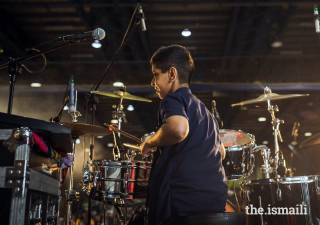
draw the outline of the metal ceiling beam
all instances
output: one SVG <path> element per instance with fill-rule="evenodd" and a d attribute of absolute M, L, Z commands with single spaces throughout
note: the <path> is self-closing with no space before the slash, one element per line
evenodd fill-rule
<path fill-rule="evenodd" d="M 151 7 L 168 6 L 168 5 L 172 7 L 176 6 L 183 7 L 203 6 L 212 7 L 262 7 L 285 6 L 296 6 L 305 5 L 305 6 L 309 5 L 313 6 L 315 4 L 319 2 L 315 0 L 313 1 L 308 1 L 300 0 L 298 1 L 263 1 L 259 2 L 255 1 L 245 1 L 240 3 L 221 1 L 215 1 L 213 2 L 207 1 L 187 2 L 189 3 L 178 1 L 173 1 L 167 2 L 155 1 L 151 3 L 143 2 L 143 7 Z M 116 6 L 112 3 L 92 2 L 79 3 L 61 2 L 39 2 L 37 3 L 21 3 L 17 2 L 11 3 L 1 3 L 0 8 L 23 8 L 42 7 L 46 6 L 55 7 L 75 7 L 79 6 L 88 7 L 94 7 L 98 8 L 107 7 L 113 8 Z M 119 3 L 119 7 L 126 7 L 130 8 L 135 7 L 136 4 L 132 3 Z"/>
<path fill-rule="evenodd" d="M 277 38 L 277 39 L 281 40 L 281 35 L 282 37 L 283 33 L 287 27 L 290 21 L 296 10 L 297 6 L 290 6 L 287 11 L 285 15 L 280 23 L 279 29 L 278 30 L 273 38 L 270 43 Z M 266 57 L 263 61 L 260 67 L 260 70 L 258 74 L 258 77 L 261 77 L 262 75 L 262 73 L 267 64 L 268 60 L 269 57 Z M 269 44 L 268 56 L 270 56 L 272 52 L 273 48 Z"/>
<path fill-rule="evenodd" d="M 223 55 L 225 57 L 229 55 L 230 50 L 233 39 L 234 38 L 237 25 L 237 22 L 239 18 L 240 7 L 237 7 L 233 8 L 231 17 L 230 19 L 228 32 L 224 50 Z M 220 72 L 223 76 L 225 70 L 226 62 L 227 62 L 226 58 L 224 58 L 221 64 Z"/>

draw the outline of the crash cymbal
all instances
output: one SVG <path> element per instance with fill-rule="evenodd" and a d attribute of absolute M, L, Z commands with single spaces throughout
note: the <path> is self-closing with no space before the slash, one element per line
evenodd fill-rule
<path fill-rule="evenodd" d="M 269 93 L 261 95 L 259 97 L 254 99 L 248 100 L 234 104 L 230 105 L 233 107 L 236 106 L 240 106 L 250 104 L 254 104 L 268 101 L 268 100 L 272 101 L 276 100 L 280 100 L 292 98 L 298 97 L 309 96 L 309 94 L 289 94 L 281 95 L 274 93 Z"/>
<path fill-rule="evenodd" d="M 125 91 L 121 91 L 107 92 L 95 91 L 91 91 L 91 93 L 99 95 L 111 97 L 116 98 L 121 98 L 129 100 L 140 101 L 148 102 L 152 102 L 153 101 L 139 96 L 132 95 L 129 93 Z"/>
<path fill-rule="evenodd" d="M 107 129 L 106 128 L 94 125 L 79 123 L 72 123 L 60 122 L 59 124 L 70 128 L 72 136 L 94 136 L 105 136 L 111 134 L 111 132 Z"/>
<path fill-rule="evenodd" d="M 318 133 L 307 139 L 302 142 L 301 142 L 300 146 L 310 146 L 320 144 L 320 133 Z"/>

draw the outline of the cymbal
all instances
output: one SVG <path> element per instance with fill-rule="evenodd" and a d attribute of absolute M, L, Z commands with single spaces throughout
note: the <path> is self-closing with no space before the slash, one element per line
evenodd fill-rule
<path fill-rule="evenodd" d="M 79 123 L 72 123 L 60 122 L 58 123 L 71 129 L 71 134 L 78 137 L 79 136 L 105 136 L 111 134 L 111 132 L 107 129 L 106 128 L 94 125 Z"/>
<path fill-rule="evenodd" d="M 241 102 L 230 105 L 233 107 L 236 106 L 240 106 L 249 104 L 253 104 L 263 102 L 265 102 L 269 100 L 272 101 L 276 100 L 280 100 L 292 98 L 298 97 L 309 96 L 309 94 L 289 94 L 281 95 L 274 93 L 269 93 L 261 95 L 259 97 L 254 99 L 248 100 Z"/>
<path fill-rule="evenodd" d="M 307 139 L 302 142 L 301 142 L 300 146 L 310 146 L 320 144 L 320 133 L 318 133 Z"/>
<path fill-rule="evenodd" d="M 111 97 L 116 98 L 121 98 L 129 100 L 140 101 L 148 102 L 152 102 L 153 101 L 139 96 L 132 95 L 129 93 L 125 91 L 119 91 L 109 92 L 91 91 L 91 93 L 99 95 Z"/>

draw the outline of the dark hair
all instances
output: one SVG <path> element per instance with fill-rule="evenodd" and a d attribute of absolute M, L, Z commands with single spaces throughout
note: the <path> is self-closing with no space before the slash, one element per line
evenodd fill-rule
<path fill-rule="evenodd" d="M 190 84 L 193 74 L 195 68 L 193 60 L 190 53 L 185 47 L 178 45 L 174 44 L 174 45 L 160 47 L 153 55 L 150 62 L 152 64 L 158 69 L 161 69 L 161 72 L 164 73 L 170 69 L 172 67 L 176 68 L 177 72 L 178 72 L 179 82 L 182 83 L 186 83 Z"/>

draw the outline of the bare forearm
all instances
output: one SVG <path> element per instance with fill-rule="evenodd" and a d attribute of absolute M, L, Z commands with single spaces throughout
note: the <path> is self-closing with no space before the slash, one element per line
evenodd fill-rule
<path fill-rule="evenodd" d="M 166 125 L 163 125 L 153 136 L 149 138 L 146 142 L 150 147 L 159 147 L 177 144 L 185 139 L 186 135 L 185 136 L 181 136 L 171 131 L 166 131 Z"/>
<path fill-rule="evenodd" d="M 162 125 L 158 131 L 150 138 L 146 141 L 146 144 L 150 147 L 159 147 L 177 144 L 185 139 L 189 132 L 189 127 L 188 122 L 184 117 L 178 116 L 173 116 L 168 119 L 166 123 Z"/>

